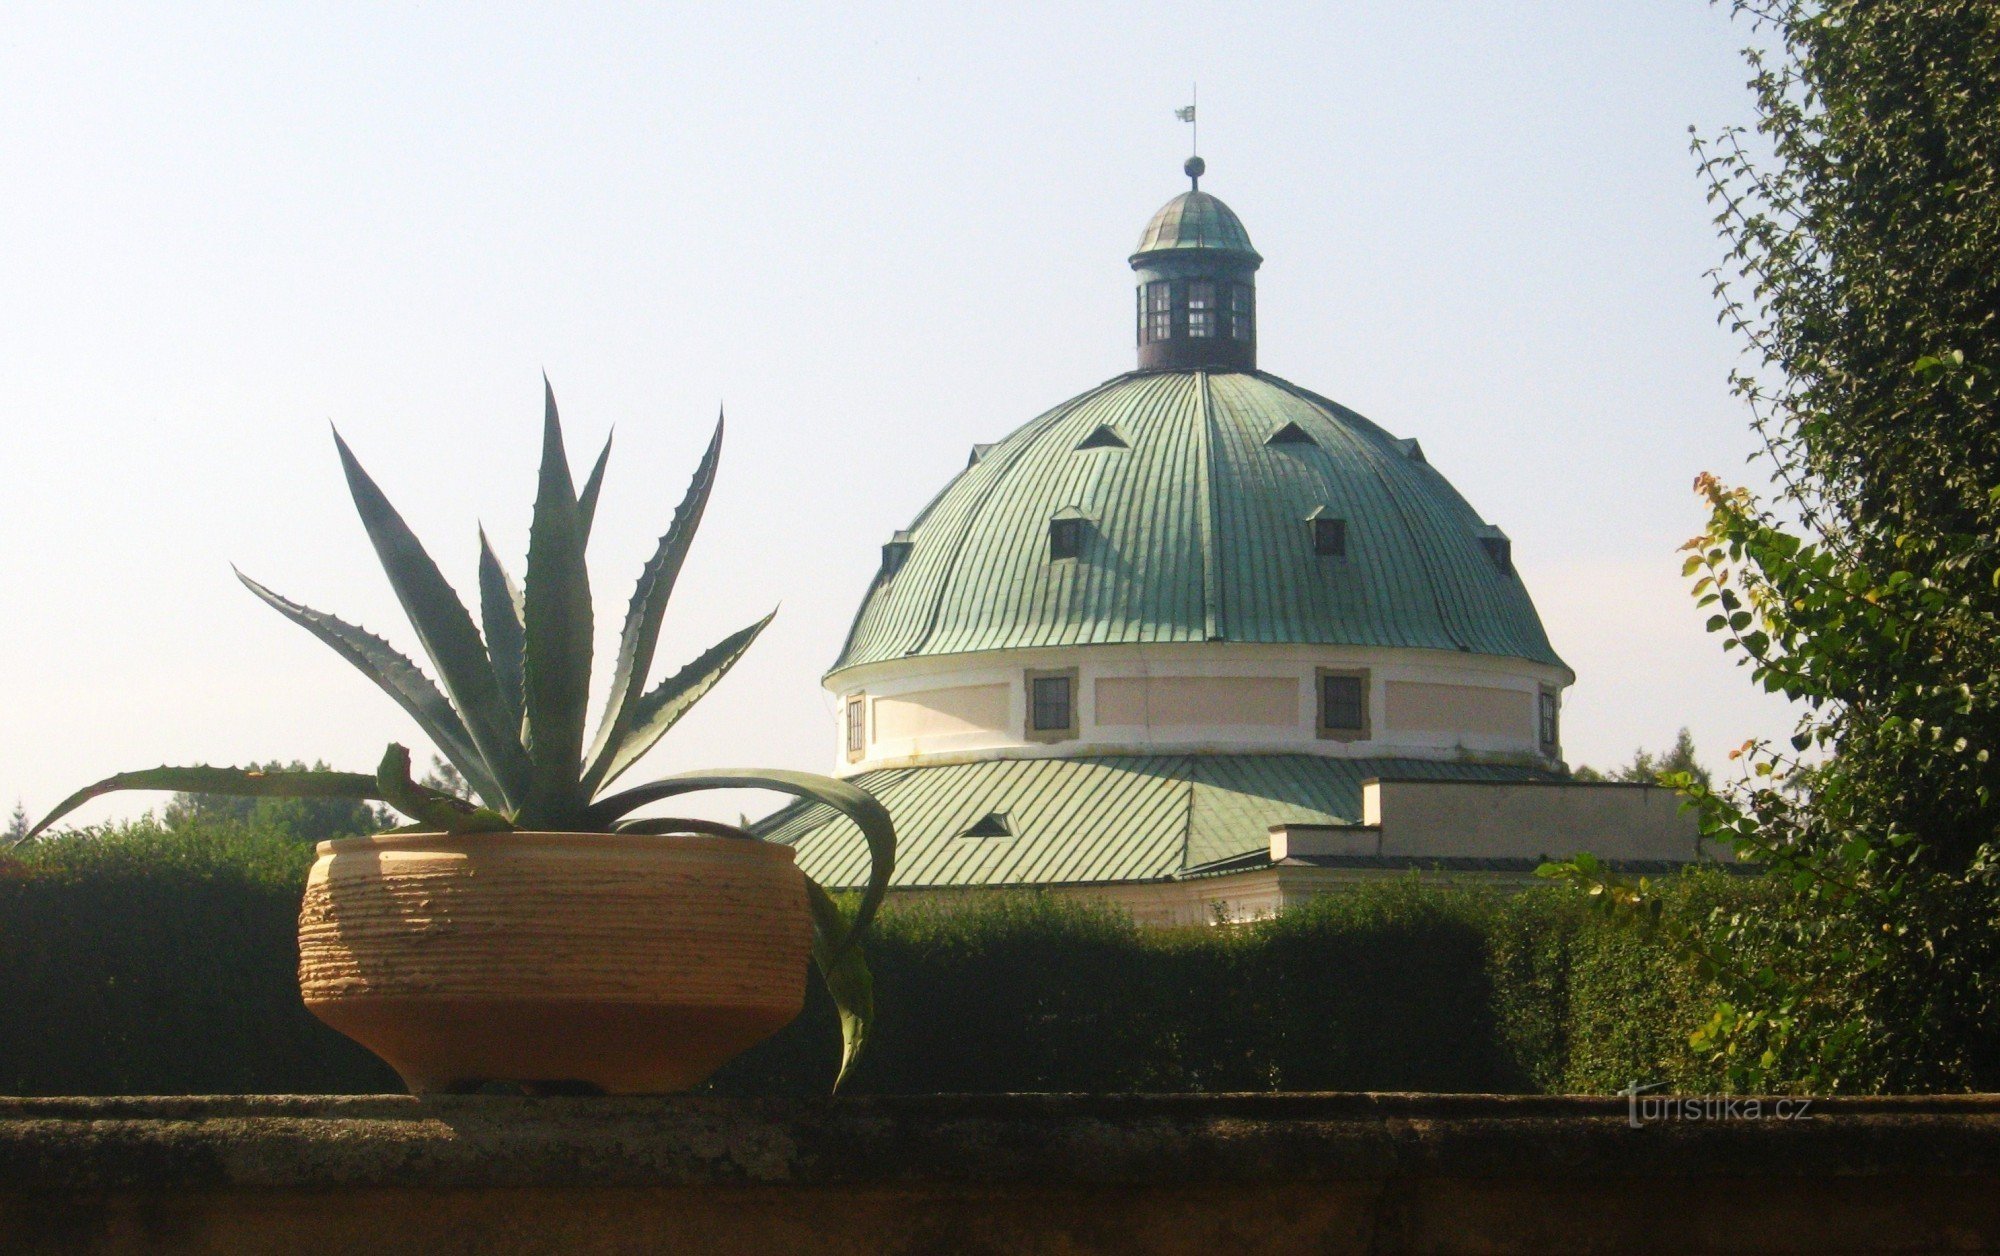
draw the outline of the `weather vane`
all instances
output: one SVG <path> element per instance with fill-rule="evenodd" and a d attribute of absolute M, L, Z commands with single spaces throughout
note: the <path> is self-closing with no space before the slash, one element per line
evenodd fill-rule
<path fill-rule="evenodd" d="M 1199 179 L 1205 168 L 1205 164 L 1199 156 L 1197 107 L 1198 99 L 1198 85 L 1191 85 L 1191 104 L 1174 110 L 1176 118 L 1191 125 L 1191 155 L 1183 168 L 1192 180 L 1194 190 L 1199 191 Z"/>

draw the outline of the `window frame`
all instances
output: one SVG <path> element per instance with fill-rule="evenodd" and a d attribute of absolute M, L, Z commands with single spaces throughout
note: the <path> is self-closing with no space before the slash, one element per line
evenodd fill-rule
<path fill-rule="evenodd" d="M 1024 737 L 1031 742 L 1048 743 L 1072 740 L 1079 736 L 1081 691 L 1079 668 L 1027 669 L 1024 673 Z M 1036 723 L 1036 682 L 1062 680 L 1067 686 L 1068 724 L 1061 728 L 1037 728 Z"/>
<path fill-rule="evenodd" d="M 1316 733 L 1319 739 L 1341 741 L 1366 741 L 1372 738 L 1372 675 L 1368 668 L 1316 668 L 1314 696 Z M 1332 727 L 1328 722 L 1327 681 L 1335 678 L 1356 680 L 1359 685 L 1359 727 Z"/>
<path fill-rule="evenodd" d="M 1168 280 L 1155 280 L 1142 284 L 1142 343 L 1160 343 L 1174 339 L 1176 305 L 1175 283 Z"/>
<path fill-rule="evenodd" d="M 1051 518 L 1048 525 L 1048 558 L 1050 562 L 1079 561 L 1086 541 L 1084 525 L 1087 521 L 1079 516 Z M 1066 552 L 1059 552 L 1058 538 L 1059 534 L 1072 537 L 1075 545 Z"/>
<path fill-rule="evenodd" d="M 1187 336 L 1191 339 L 1211 340 L 1219 338 L 1220 324 L 1220 307 L 1219 296 L 1222 286 L 1213 280 L 1190 280 L 1187 284 L 1186 311 Z"/>
<path fill-rule="evenodd" d="M 850 695 L 845 701 L 843 732 L 843 743 L 847 762 L 859 761 L 865 754 L 867 738 L 867 696 L 863 694 Z"/>
<path fill-rule="evenodd" d="M 1538 690 L 1537 715 L 1537 743 L 1545 753 L 1554 754 L 1560 746 L 1560 696 L 1558 690 L 1542 685 Z"/>
<path fill-rule="evenodd" d="M 1227 313 L 1230 340 L 1247 343 L 1254 339 L 1254 289 L 1251 284 L 1231 282 L 1227 285 L 1228 301 L 1226 306 L 1219 306 L 1219 313 Z"/>

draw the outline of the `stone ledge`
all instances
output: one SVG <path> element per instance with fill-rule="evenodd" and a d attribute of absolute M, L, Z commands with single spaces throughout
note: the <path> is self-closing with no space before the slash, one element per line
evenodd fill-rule
<path fill-rule="evenodd" d="M 1673 1120 L 1631 1129 L 1623 1098 L 1258 1093 L 1208 1096 L 937 1096 L 825 1100 L 326 1097 L 196 1097 L 0 1100 L 0 1248 L 10 1251 L 647 1251 L 684 1243 L 704 1252 L 1156 1251 L 1521 1250 L 1979 1250 L 2000 1245 L 2000 1096 L 1819 1100 L 1804 1120 Z"/>

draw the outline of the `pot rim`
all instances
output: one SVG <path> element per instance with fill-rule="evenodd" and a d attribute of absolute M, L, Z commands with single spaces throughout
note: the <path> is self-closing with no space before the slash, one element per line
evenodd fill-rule
<path fill-rule="evenodd" d="M 796 862 L 793 847 L 756 839 L 744 839 L 702 834 L 647 834 L 517 830 L 513 831 L 461 834 L 436 832 L 389 833 L 324 840 L 315 845 L 317 856 L 357 855 L 388 850 L 426 850 L 475 852 L 530 847 L 546 849 L 566 846 L 684 852 L 765 859 L 774 862 Z"/>

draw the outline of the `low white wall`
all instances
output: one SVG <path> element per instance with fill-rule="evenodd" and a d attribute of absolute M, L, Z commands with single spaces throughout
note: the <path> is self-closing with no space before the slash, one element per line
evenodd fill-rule
<path fill-rule="evenodd" d="M 1680 798 L 1671 790 L 1655 786 L 1590 783 L 1508 783 L 1440 781 L 1370 781 L 1363 785 L 1363 824 L 1379 829 L 1382 856 L 1448 856 L 1502 858 L 1565 857 L 1584 850 L 1605 859 L 1692 861 L 1702 853 L 1694 814 L 1680 811 Z"/>

